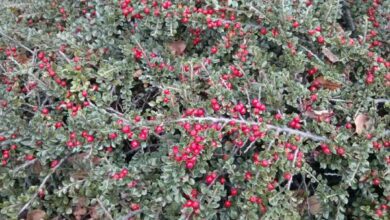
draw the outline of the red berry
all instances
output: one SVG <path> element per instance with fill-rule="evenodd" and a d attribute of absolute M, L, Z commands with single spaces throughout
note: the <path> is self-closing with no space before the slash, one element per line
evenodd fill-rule
<path fill-rule="evenodd" d="M 274 118 L 276 119 L 274 120 L 281 120 L 282 119 L 282 115 L 280 113 L 276 113 L 278 114 L 275 114 Z"/>
<path fill-rule="evenodd" d="M 373 185 L 376 186 L 380 185 L 380 179 L 378 178 L 374 178 L 372 182 Z"/>
<path fill-rule="evenodd" d="M 164 132 L 164 127 L 160 125 L 158 126 L 156 126 L 155 129 L 155 133 L 160 134 Z"/>
<path fill-rule="evenodd" d="M 124 127 L 123 125 L 122 132 L 127 134 L 128 133 L 132 130 L 131 129 L 129 125 L 125 125 Z"/>
<path fill-rule="evenodd" d="M 86 138 L 88 143 L 90 143 L 94 142 L 94 136 L 90 135 L 88 135 L 87 138 Z"/>
<path fill-rule="evenodd" d="M 134 121 L 136 122 L 140 122 L 141 121 L 141 117 L 137 115 L 136 117 L 135 115 Z"/>
<path fill-rule="evenodd" d="M 316 33 L 316 30 L 308 30 L 308 34 L 312 36 Z"/>
<path fill-rule="evenodd" d="M 250 181 L 252 178 L 252 173 L 248 171 L 246 172 L 245 173 L 245 179 L 246 181 Z"/>
<path fill-rule="evenodd" d="M 267 29 L 264 27 L 262 27 L 260 31 L 260 32 L 262 35 L 266 35 L 267 33 Z"/>
<path fill-rule="evenodd" d="M 113 140 L 117 138 L 118 136 L 118 134 L 116 133 L 110 133 L 109 135 L 109 139 Z"/>
<path fill-rule="evenodd" d="M 146 7 L 145 9 L 144 7 L 144 13 L 147 15 L 151 14 L 150 13 L 150 9 Z"/>
<path fill-rule="evenodd" d="M 377 209 L 376 211 L 376 215 L 381 218 L 382 216 L 383 218 L 383 211 L 381 209 Z"/>
<path fill-rule="evenodd" d="M 187 161 L 186 164 L 186 168 L 189 169 L 193 169 L 195 165 L 192 161 Z"/>
<path fill-rule="evenodd" d="M 266 167 L 270 166 L 269 165 L 269 164 L 268 160 L 262 160 L 261 162 L 261 166 Z"/>
<path fill-rule="evenodd" d="M 273 191 L 275 189 L 275 185 L 273 183 L 269 183 L 267 184 L 267 188 L 269 191 Z"/>
<path fill-rule="evenodd" d="M 249 199 L 250 202 L 253 203 L 257 203 L 257 197 L 255 196 L 251 196 Z"/>
<path fill-rule="evenodd" d="M 34 156 L 30 154 L 29 154 L 25 156 L 25 160 L 30 161 L 34 159 Z"/>
<path fill-rule="evenodd" d="M 134 211 L 139 210 L 140 209 L 140 205 L 135 203 L 132 203 L 130 206 L 131 210 Z"/>
<path fill-rule="evenodd" d="M 294 21 L 292 25 L 294 29 L 295 28 L 298 28 L 300 26 L 299 22 L 295 21 Z"/>
<path fill-rule="evenodd" d="M 8 159 L 9 158 L 9 154 L 7 150 L 6 152 L 3 152 L 3 159 Z"/>
<path fill-rule="evenodd" d="M 323 153 L 327 155 L 330 155 L 331 153 L 330 149 L 328 148 L 322 148 Z"/>
<path fill-rule="evenodd" d="M 55 168 L 59 163 L 59 161 L 57 160 L 53 160 L 50 164 L 51 169 L 52 168 Z"/>
<path fill-rule="evenodd" d="M 37 56 L 39 60 L 41 60 L 45 57 L 45 53 L 42 51 L 40 52 L 39 52 Z"/>
<path fill-rule="evenodd" d="M 42 200 L 45 196 L 45 191 L 43 189 L 39 189 L 38 194 L 38 195 Z"/>
<path fill-rule="evenodd" d="M 311 100 L 313 102 L 317 101 L 318 97 L 317 94 L 313 94 L 313 96 L 312 94 L 310 98 Z"/>
<path fill-rule="evenodd" d="M 216 54 L 218 51 L 219 50 L 215 47 L 212 47 L 211 50 L 211 54 Z"/>
<path fill-rule="evenodd" d="M 225 200 L 224 207 L 226 208 L 230 208 L 232 204 L 231 201 L 227 200 L 226 202 Z"/>
<path fill-rule="evenodd" d="M 233 196 L 237 196 L 238 192 L 237 188 L 232 187 L 230 191 L 230 195 Z"/>
<path fill-rule="evenodd" d="M 63 123 L 61 122 L 56 122 L 55 124 L 55 128 L 58 129 L 62 127 L 63 125 Z"/>
<path fill-rule="evenodd" d="M 162 92 L 166 95 L 170 95 L 170 90 L 167 89 Z"/>
<path fill-rule="evenodd" d="M 375 78 L 373 74 L 367 74 L 366 78 L 365 79 L 366 84 L 369 84 L 367 85 L 372 84 L 374 83 L 374 78 Z"/>
<path fill-rule="evenodd" d="M 140 145 L 139 141 L 135 140 L 134 139 L 131 143 L 131 148 L 133 149 L 137 149 Z"/>
<path fill-rule="evenodd" d="M 324 44 L 325 42 L 325 41 L 324 37 L 320 36 L 317 37 L 317 42 L 320 44 Z"/>
<path fill-rule="evenodd" d="M 213 184 L 214 178 L 212 176 L 208 175 L 206 178 L 206 182 L 209 186 L 212 182 Z"/>
<path fill-rule="evenodd" d="M 336 148 L 338 149 L 336 150 L 338 155 L 340 156 L 344 156 L 345 154 L 345 149 L 341 147 L 338 147 L 340 148 Z"/>
<path fill-rule="evenodd" d="M 44 107 L 41 111 L 42 114 L 44 115 L 48 115 L 49 113 L 49 109 L 45 108 Z"/>
<path fill-rule="evenodd" d="M 192 206 L 193 209 L 199 209 L 200 206 L 198 201 L 193 201 L 191 206 Z"/>

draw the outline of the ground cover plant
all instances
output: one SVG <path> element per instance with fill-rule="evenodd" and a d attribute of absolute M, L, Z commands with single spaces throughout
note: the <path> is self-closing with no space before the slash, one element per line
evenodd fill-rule
<path fill-rule="evenodd" d="M 389 42 L 389 1 L 376 0 L 167 0 L 2 0 L 0 6 L 0 219 L 312 219 L 386 219 L 389 215 L 390 185 L 389 94 L 390 79 Z"/>

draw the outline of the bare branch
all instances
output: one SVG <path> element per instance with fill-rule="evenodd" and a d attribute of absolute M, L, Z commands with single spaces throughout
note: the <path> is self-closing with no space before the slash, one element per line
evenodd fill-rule
<path fill-rule="evenodd" d="M 33 164 L 38 160 L 36 159 L 32 159 L 34 160 L 31 160 L 15 168 L 13 171 L 14 174 L 23 169 Z"/>
<path fill-rule="evenodd" d="M 297 135 L 314 140 L 315 141 L 324 142 L 328 142 L 329 140 L 328 138 L 321 136 L 316 135 L 309 132 L 306 132 L 289 128 L 284 126 L 285 127 L 279 127 L 274 125 L 268 124 L 266 125 L 267 129 L 276 130 L 277 133 L 284 132 Z M 258 122 L 235 119 L 227 118 L 222 118 L 204 117 L 200 117 L 198 118 L 185 118 L 173 121 L 174 122 L 195 121 L 202 121 L 223 122 L 229 122 L 234 121 L 232 122 L 250 125 L 257 125 L 260 123 Z"/>
<path fill-rule="evenodd" d="M 38 194 L 40 190 L 41 189 L 42 189 L 48 180 L 52 175 L 61 165 L 67 158 L 66 156 L 65 158 L 61 159 L 57 166 L 53 168 L 52 169 L 46 177 L 45 177 L 40 185 L 37 190 L 32 197 L 22 208 L 19 212 L 19 215 L 30 206 L 30 204 L 34 201 Z"/>
<path fill-rule="evenodd" d="M 99 198 L 96 198 L 99 204 L 107 216 L 110 220 L 113 220 L 113 218 L 106 208 L 105 207 Z"/>
<path fill-rule="evenodd" d="M 59 51 L 59 54 L 70 64 L 73 62 L 61 51 Z"/>
<path fill-rule="evenodd" d="M 293 168 L 295 167 L 295 163 L 297 158 L 297 156 L 299 152 L 299 147 L 298 147 L 295 152 L 294 155 L 293 161 L 292 164 Z M 293 178 L 294 177 L 291 177 L 288 182 L 287 185 L 287 189 L 290 189 Z"/>
<path fill-rule="evenodd" d="M 14 39 L 7 35 L 2 31 L 0 29 L 0 35 L 5 36 L 3 37 L 7 38 L 12 41 L 16 43 L 28 51 L 32 54 L 34 53 L 33 50 L 32 50 L 20 42 Z"/>
<path fill-rule="evenodd" d="M 122 220 L 127 220 L 132 217 L 142 212 L 144 210 L 141 209 L 139 210 L 130 212 L 126 215 L 120 218 Z"/>
<path fill-rule="evenodd" d="M 216 123 L 221 122 L 226 123 L 233 122 L 241 124 L 254 125 L 258 125 L 261 123 L 254 121 L 249 121 L 242 119 L 238 119 L 219 117 L 221 118 L 209 117 L 193 117 L 189 118 L 183 118 L 175 120 L 169 121 L 165 121 L 162 123 L 166 124 L 182 122 L 191 121 L 197 121 L 199 122 L 204 121 L 208 121 Z M 269 124 L 266 124 L 266 128 L 270 130 L 274 130 L 278 133 L 285 132 L 289 134 L 292 134 L 307 138 L 319 142 L 329 142 L 330 140 L 326 137 L 316 135 L 309 132 L 302 131 L 294 129 L 289 128 L 285 126 L 281 127 Z M 121 119 L 126 123 L 133 124 L 131 121 L 118 114 L 114 112 L 113 113 L 105 109 L 99 109 L 114 117 Z M 153 121 L 151 122 L 147 122 L 147 124 L 137 124 L 137 127 L 151 125 L 162 124 L 158 121 Z M 91 103 L 91 107 L 98 108 L 97 106 Z"/>

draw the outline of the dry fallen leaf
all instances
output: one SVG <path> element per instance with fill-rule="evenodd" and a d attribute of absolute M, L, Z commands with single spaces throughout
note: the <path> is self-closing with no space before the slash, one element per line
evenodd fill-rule
<path fill-rule="evenodd" d="M 321 204 L 317 197 L 315 196 L 311 196 L 306 200 L 306 204 L 310 213 L 313 215 L 317 215 L 317 214 L 321 213 L 322 209 Z"/>
<path fill-rule="evenodd" d="M 82 180 L 86 178 L 87 176 L 88 178 L 89 173 L 87 171 L 83 170 L 77 170 L 77 171 L 70 173 L 70 176 L 76 180 Z"/>
<path fill-rule="evenodd" d="M 370 128 L 372 124 L 369 117 L 367 115 L 363 114 L 358 114 L 355 119 L 356 133 L 360 135 L 361 134 L 365 131 L 370 129 L 368 128 Z"/>
<path fill-rule="evenodd" d="M 90 216 L 90 220 L 94 220 L 101 219 L 99 214 L 98 211 L 96 204 L 95 206 L 93 206 L 89 207 L 88 212 L 88 213 Z"/>
<path fill-rule="evenodd" d="M 314 110 L 310 111 L 306 111 L 305 114 L 306 115 L 311 118 L 314 119 L 321 121 L 323 121 L 328 118 L 332 117 L 334 113 L 332 112 L 334 111 L 326 110 Z"/>
<path fill-rule="evenodd" d="M 46 217 L 46 213 L 42 210 L 38 209 L 34 210 L 33 210 L 29 212 L 28 212 L 26 220 L 42 220 Z"/>
<path fill-rule="evenodd" d="M 345 32 L 342 26 L 338 23 L 336 23 L 335 26 L 335 28 L 339 35 L 344 35 L 345 33 Z"/>
<path fill-rule="evenodd" d="M 135 78 L 139 78 L 142 74 L 143 73 L 142 70 L 136 70 L 133 74 L 133 75 Z"/>
<path fill-rule="evenodd" d="M 86 203 L 86 198 L 84 197 L 80 197 L 78 200 L 77 205 L 74 207 L 73 211 L 73 215 L 74 215 L 76 220 L 81 220 L 87 213 L 87 208 L 85 207 Z"/>
<path fill-rule="evenodd" d="M 350 74 L 352 70 L 352 65 L 350 64 L 346 64 L 344 68 L 343 72 L 345 76 L 345 79 L 348 80 L 350 79 Z"/>
<path fill-rule="evenodd" d="M 68 162 L 73 163 L 77 163 L 81 161 L 84 161 L 86 159 L 90 160 L 91 158 L 88 158 L 88 153 L 79 153 L 75 155 L 68 158 Z M 95 156 L 93 158 L 92 156 L 92 162 L 94 165 L 98 165 L 100 162 L 100 158 Z"/>
<path fill-rule="evenodd" d="M 341 88 L 342 85 L 340 83 L 334 82 L 331 81 L 326 79 L 322 76 L 320 76 L 315 79 L 319 84 L 321 86 L 326 89 L 333 90 L 331 91 Z"/>
<path fill-rule="evenodd" d="M 304 114 L 309 117 L 317 120 L 322 121 L 333 116 L 334 115 L 333 111 L 329 110 L 324 110 L 308 108 L 308 107 L 312 105 L 313 102 L 310 100 L 303 100 L 300 107 L 304 110 Z"/>
<path fill-rule="evenodd" d="M 309 197 L 306 197 L 306 192 L 302 190 L 297 190 L 295 194 L 297 198 L 303 198 L 299 204 L 298 209 L 299 213 L 302 215 L 306 212 L 308 211 L 311 215 L 317 215 L 321 213 L 322 211 L 322 207 L 320 202 L 317 196 L 314 195 Z"/>
<path fill-rule="evenodd" d="M 328 60 L 332 63 L 338 62 L 339 60 L 339 58 L 334 54 L 333 53 L 331 50 L 325 47 L 323 47 L 322 50 L 322 52 Z"/>
<path fill-rule="evenodd" d="M 35 174 L 40 174 L 40 173 L 42 170 L 42 166 L 40 162 L 41 161 L 36 160 L 32 166 L 32 172 Z"/>
<path fill-rule="evenodd" d="M 87 209 L 84 207 L 76 207 L 73 212 L 73 214 L 75 217 L 75 219 L 80 220 L 87 214 Z"/>
<path fill-rule="evenodd" d="M 31 57 L 28 57 L 24 54 L 18 54 L 18 55 L 13 58 L 18 62 L 18 63 L 23 65 L 24 64 L 28 63 L 31 59 Z"/>
<path fill-rule="evenodd" d="M 186 45 L 184 41 L 180 40 L 179 41 L 175 41 L 168 44 L 168 46 L 173 55 L 179 56 L 183 54 L 186 48 Z"/>

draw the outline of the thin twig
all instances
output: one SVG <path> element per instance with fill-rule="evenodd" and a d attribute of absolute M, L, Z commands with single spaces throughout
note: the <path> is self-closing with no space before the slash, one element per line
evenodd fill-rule
<path fill-rule="evenodd" d="M 302 166 L 302 170 L 315 180 L 317 183 L 323 183 L 321 182 L 311 173 L 303 167 Z"/>
<path fill-rule="evenodd" d="M 357 172 L 360 166 L 361 162 L 359 161 L 356 167 L 356 168 L 352 174 L 352 175 L 348 182 L 350 184 L 353 180 L 354 179 Z"/>
<path fill-rule="evenodd" d="M 70 64 L 73 62 L 61 51 L 59 51 L 59 54 Z"/>
<path fill-rule="evenodd" d="M 254 142 L 251 142 L 249 146 L 245 149 L 244 154 L 246 154 L 254 145 L 256 141 L 252 141 Z"/>
<path fill-rule="evenodd" d="M 380 98 L 378 99 L 374 99 L 372 100 L 376 103 L 374 104 L 382 103 L 386 103 L 390 102 L 390 99 Z"/>
<path fill-rule="evenodd" d="M 324 175 L 329 176 L 342 176 L 340 174 L 334 173 L 324 173 Z"/>
<path fill-rule="evenodd" d="M 285 127 L 279 127 L 274 125 L 268 124 L 266 125 L 267 129 L 275 130 L 279 133 L 282 132 L 286 132 L 290 134 L 294 134 L 297 135 L 311 139 L 315 141 L 324 142 L 328 142 L 329 140 L 328 138 L 321 136 L 316 135 L 309 132 L 306 132 L 289 128 L 284 126 Z M 223 122 L 229 122 L 234 121 L 232 122 L 250 125 L 256 125 L 260 124 L 258 122 L 242 120 L 229 118 L 223 118 L 203 117 L 198 117 L 196 118 L 184 118 L 172 121 L 173 122 L 195 121 L 202 121 Z"/>
<path fill-rule="evenodd" d="M 292 164 L 293 168 L 295 167 L 295 163 L 297 158 L 297 156 L 299 152 L 299 147 L 298 147 L 295 152 Z M 291 177 L 288 182 L 287 185 L 287 189 L 291 190 L 290 189 L 291 185 L 293 178 L 294 177 Z"/>
<path fill-rule="evenodd" d="M 32 159 L 34 160 L 31 160 L 15 168 L 13 171 L 14 174 L 23 169 L 35 163 L 37 159 Z"/>
<path fill-rule="evenodd" d="M 307 48 L 301 45 L 299 45 L 299 46 L 308 52 L 316 58 L 318 62 L 319 61 L 321 64 L 325 64 L 323 62 L 317 55 Z"/>
<path fill-rule="evenodd" d="M 366 41 L 367 34 L 368 28 L 368 19 L 366 16 L 365 19 L 364 31 L 363 40 L 364 44 Z"/>
<path fill-rule="evenodd" d="M 259 17 L 259 18 L 266 19 L 269 23 L 270 21 L 270 19 L 266 17 L 264 13 L 263 13 L 257 9 L 251 4 L 249 7 L 249 10 L 252 10 L 258 13 Z"/>
<path fill-rule="evenodd" d="M 113 220 L 113 218 L 106 208 L 105 207 L 99 198 L 96 198 L 99 204 L 107 216 L 110 220 Z"/>
<path fill-rule="evenodd" d="M 139 210 L 130 212 L 126 215 L 120 218 L 122 220 L 127 220 L 132 217 L 142 212 L 144 210 L 141 209 Z"/>
<path fill-rule="evenodd" d="M 275 141 L 275 139 L 273 139 L 269 144 L 267 150 L 268 152 L 270 150 Z"/>
<path fill-rule="evenodd" d="M 36 76 L 29 71 L 27 71 L 27 74 L 33 77 L 36 81 L 44 86 L 44 87 L 49 89 L 52 90 L 46 83 L 41 80 Z M 17 61 L 12 57 L 10 57 L 10 60 L 14 62 L 17 66 L 18 64 L 19 69 L 21 69 L 22 71 L 23 67 L 18 61 Z M 28 68 L 31 69 L 31 68 L 32 67 Z M 33 53 L 35 53 L 34 51 Z"/>
<path fill-rule="evenodd" d="M 239 124 L 256 125 L 260 124 L 259 122 L 251 121 L 247 121 L 243 119 L 238 119 L 219 117 L 221 118 L 207 117 L 192 117 L 190 118 L 185 118 L 169 121 L 165 121 L 164 124 L 176 123 L 180 122 L 193 121 L 208 121 L 216 123 L 219 122 L 226 122 L 224 123 L 234 122 Z M 277 133 L 285 132 L 289 134 L 292 134 L 307 138 L 318 142 L 327 142 L 331 141 L 328 138 L 321 136 L 316 135 L 309 132 L 302 131 L 289 128 L 285 126 L 281 127 L 269 124 L 266 124 L 266 128 L 272 130 L 276 130 Z M 114 117 L 121 119 L 125 122 L 132 124 L 129 120 L 123 117 L 116 114 L 111 113 L 104 109 L 101 109 L 101 110 Z M 150 125 L 160 124 L 161 122 L 156 121 L 152 121 L 147 123 Z M 91 106 L 96 108 L 98 107 L 91 103 Z M 138 123 L 137 127 L 141 126 L 145 126 L 146 124 L 141 125 L 139 124 Z"/>
<path fill-rule="evenodd" d="M 0 34 L 5 37 L 14 42 L 18 44 L 22 47 L 28 51 L 32 54 L 34 53 L 33 50 L 32 50 L 20 42 L 16 40 L 5 34 L 5 33 L 0 30 Z"/>
<path fill-rule="evenodd" d="M 369 98 L 366 100 L 370 101 L 374 101 L 375 104 L 383 103 L 387 103 L 390 102 L 390 99 L 382 98 L 372 99 L 374 98 Z M 353 102 L 350 100 L 346 100 L 334 98 L 328 100 L 331 100 L 329 101 L 340 102 Z"/>
<path fill-rule="evenodd" d="M 53 168 L 52 169 L 46 177 L 45 177 L 40 185 L 37 190 L 32 197 L 22 208 L 19 212 L 19 215 L 30 206 L 30 204 L 34 201 L 38 194 L 40 190 L 41 189 L 42 189 L 48 180 L 53 174 L 62 164 L 67 158 L 66 156 L 65 158 L 61 159 L 57 166 Z"/>

